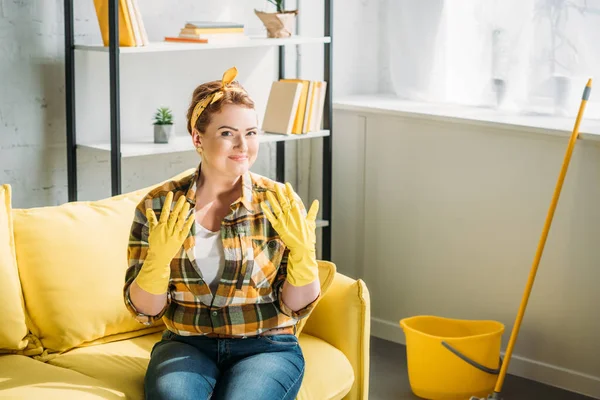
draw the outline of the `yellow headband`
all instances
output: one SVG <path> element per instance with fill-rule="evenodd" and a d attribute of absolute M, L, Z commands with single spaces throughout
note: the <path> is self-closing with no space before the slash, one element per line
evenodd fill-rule
<path fill-rule="evenodd" d="M 193 111 L 191 118 L 191 125 L 192 133 L 195 128 L 196 123 L 199 117 L 206 108 L 211 104 L 217 101 L 222 98 L 225 91 L 230 91 L 245 92 L 243 89 L 234 87 L 229 87 L 229 84 L 234 80 L 237 75 L 237 71 L 236 67 L 232 67 L 226 71 L 223 75 L 222 81 L 222 85 L 220 89 L 213 93 L 208 95 L 197 103 Z"/>

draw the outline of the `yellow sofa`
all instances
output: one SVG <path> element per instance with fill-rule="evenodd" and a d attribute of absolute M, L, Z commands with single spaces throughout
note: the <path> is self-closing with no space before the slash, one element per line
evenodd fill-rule
<path fill-rule="evenodd" d="M 127 239 L 135 205 L 151 187 L 94 202 L 71 202 L 59 206 L 24 209 L 11 209 L 11 186 L 3 184 L 0 188 L 0 351 L 0 398 L 21 399 L 123 399 L 143 399 L 143 379 L 153 344 L 159 340 L 164 327 L 161 322 L 149 327 L 137 323 L 123 306 L 122 291 L 126 262 Z M 324 295 L 314 311 L 302 324 L 299 340 L 306 359 L 306 373 L 298 399 L 368 399 L 370 314 L 368 292 L 363 282 L 354 280 L 336 272 L 333 263 L 319 262 Z"/>

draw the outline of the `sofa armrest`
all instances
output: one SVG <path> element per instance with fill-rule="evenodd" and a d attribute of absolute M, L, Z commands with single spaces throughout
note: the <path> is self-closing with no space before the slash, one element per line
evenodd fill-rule
<path fill-rule="evenodd" d="M 362 280 L 355 280 L 337 272 L 331 286 L 317 305 L 307 320 L 303 332 L 319 338 L 333 345 L 344 353 L 353 367 L 355 379 L 352 389 L 345 398 L 352 400 L 368 399 L 369 381 L 370 322 L 370 299 L 368 289 Z"/>

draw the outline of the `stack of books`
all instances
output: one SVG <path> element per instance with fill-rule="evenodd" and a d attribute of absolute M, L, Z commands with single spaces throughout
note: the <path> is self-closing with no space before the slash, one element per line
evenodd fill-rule
<path fill-rule="evenodd" d="M 244 32 L 244 25 L 240 23 L 232 22 L 198 21 L 189 21 L 181 29 L 178 36 L 171 36 L 165 37 L 165 41 L 174 42 L 209 43 L 216 43 L 232 41 L 247 40 L 248 38 Z"/>
<path fill-rule="evenodd" d="M 263 121 L 262 130 L 267 133 L 288 134 L 303 134 L 321 130 L 327 82 L 323 81 L 314 81 L 298 79 L 283 79 L 273 83 L 271 88 Z"/>
<path fill-rule="evenodd" d="M 130 47 L 145 46 L 149 44 L 148 37 L 139 8 L 138 0 L 118 0 L 119 18 L 119 46 Z M 109 46 L 109 0 L 94 0 L 94 3 L 104 46 Z"/>

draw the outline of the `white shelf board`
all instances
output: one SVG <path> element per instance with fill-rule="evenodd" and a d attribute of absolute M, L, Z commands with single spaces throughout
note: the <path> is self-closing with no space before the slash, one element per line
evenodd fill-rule
<path fill-rule="evenodd" d="M 172 138 L 168 144 L 158 144 L 153 142 L 153 139 L 138 140 L 121 142 L 121 155 L 123 158 L 130 157 L 164 154 L 180 152 L 195 151 L 192 144 L 190 135 L 179 135 Z M 265 133 L 260 135 L 259 139 L 261 143 L 268 143 L 284 141 L 308 139 L 329 136 L 330 132 L 327 130 L 322 130 L 300 135 L 293 134 L 289 135 L 281 134 Z M 110 152 L 111 150 L 110 142 L 105 142 L 83 143 L 77 145 L 78 148 L 90 150 Z"/>
<path fill-rule="evenodd" d="M 168 42 L 151 42 L 148 46 L 132 47 L 120 47 L 120 54 L 131 53 L 146 53 L 159 52 L 182 51 L 191 51 L 217 49 L 258 47 L 262 47 L 288 45 L 307 44 L 331 43 L 331 37 L 316 37 L 294 36 L 287 38 L 277 38 L 255 37 L 251 36 L 250 39 L 217 43 L 190 43 Z M 100 44 L 94 45 L 80 45 L 76 44 L 74 50 L 102 52 L 108 52 L 108 46 L 104 46 Z"/>

